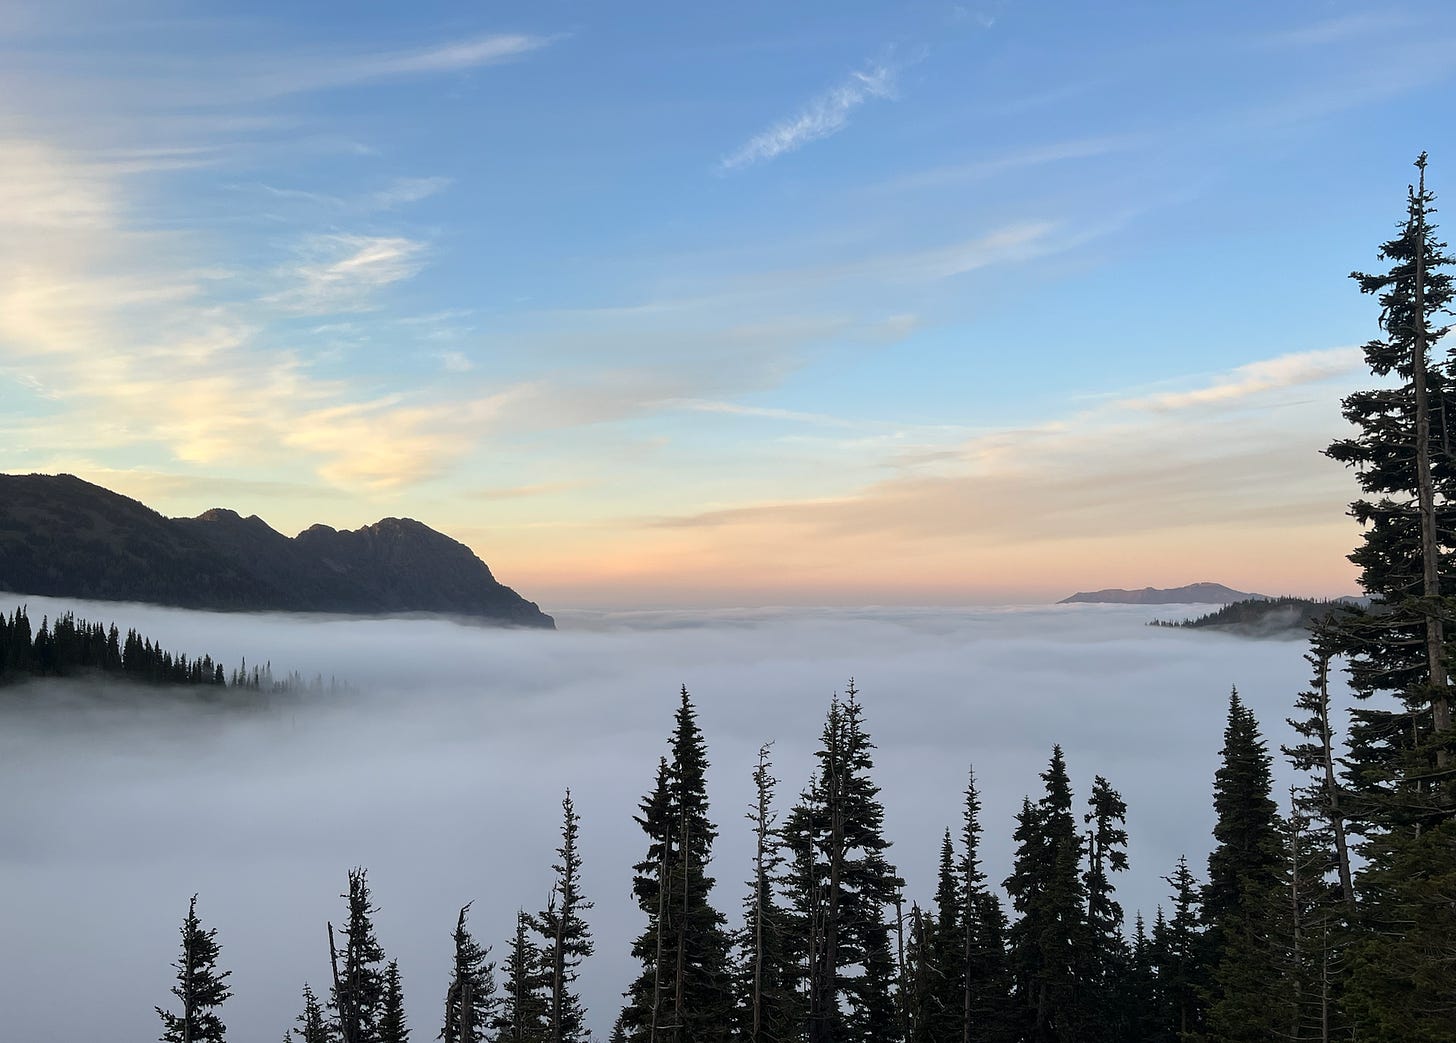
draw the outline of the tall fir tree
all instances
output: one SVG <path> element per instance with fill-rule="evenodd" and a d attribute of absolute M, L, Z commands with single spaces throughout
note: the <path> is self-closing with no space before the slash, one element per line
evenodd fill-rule
<path fill-rule="evenodd" d="M 1395 237 L 1379 248 L 1390 268 L 1376 274 L 1352 273 L 1362 292 L 1378 296 L 1383 337 L 1364 346 L 1367 365 L 1386 385 L 1345 398 L 1344 413 L 1358 434 L 1332 444 L 1327 454 L 1355 468 L 1362 495 L 1350 509 L 1365 530 L 1352 555 L 1373 605 L 1342 624 L 1339 633 L 1353 691 L 1362 703 L 1352 714 L 1346 776 L 1351 831 L 1361 836 L 1359 852 L 1365 862 L 1356 879 L 1361 929 L 1350 953 L 1347 1005 L 1361 1036 L 1396 1041 L 1456 1038 L 1456 920 L 1450 897 L 1456 884 L 1456 753 L 1453 749 L 1449 647 L 1456 579 L 1450 564 L 1456 533 L 1456 457 L 1450 450 L 1455 405 L 1450 350 L 1439 345 L 1450 328 L 1434 324 L 1437 316 L 1449 312 L 1453 297 L 1452 259 L 1432 222 L 1434 195 L 1425 187 L 1426 155 L 1420 154 L 1418 184 L 1407 189 L 1406 212 Z"/>
<path fill-rule="evenodd" d="M 1206 947 L 1202 923 L 1204 919 L 1199 898 L 1201 890 L 1184 857 L 1180 857 L 1172 875 L 1164 878 L 1172 889 L 1172 917 L 1166 919 L 1159 908 L 1152 935 L 1153 962 L 1157 979 L 1157 994 L 1162 1008 L 1159 1030 L 1154 1037 L 1159 1043 L 1198 1039 L 1204 1028 L 1205 1018 Z"/>
<path fill-rule="evenodd" d="M 980 820 L 981 803 L 974 772 L 970 769 L 964 794 L 961 837 L 962 853 L 959 869 L 963 902 L 961 970 L 959 976 L 963 986 L 961 1043 L 1012 1043 L 1019 1038 L 1011 999 L 1011 975 L 1006 950 L 1007 923 L 1000 898 L 991 890 L 980 859 L 980 842 L 983 830 Z"/>
<path fill-rule="evenodd" d="M 1295 707 L 1303 716 L 1286 720 L 1302 741 L 1280 748 L 1293 768 L 1306 776 L 1306 782 L 1296 790 L 1295 809 L 1321 825 L 1332 848 L 1332 869 L 1338 884 L 1337 900 L 1343 905 L 1347 918 L 1354 918 L 1356 901 L 1347 825 L 1349 797 L 1339 782 L 1340 748 L 1331 706 L 1330 678 L 1332 661 L 1338 651 L 1337 622 L 1321 621 L 1311 625 L 1310 649 L 1304 657 L 1314 671 L 1309 688 L 1299 694 Z"/>
<path fill-rule="evenodd" d="M 502 966 L 503 976 L 501 1000 L 492 1024 L 495 1043 L 544 1043 L 549 1033 L 547 982 L 549 974 L 544 953 L 532 939 L 531 918 L 523 911 L 518 911 L 515 931 L 510 942 Z"/>
<path fill-rule="evenodd" d="M 308 983 L 302 987 L 303 1008 L 295 1020 L 298 1026 L 285 1035 L 285 1039 L 295 1040 L 299 1043 L 330 1043 L 331 1035 L 325 1017 L 323 1005 Z"/>
<path fill-rule="evenodd" d="M 793 945 L 802 962 L 808 1005 L 808 1043 L 888 1043 L 900 1037 L 901 1026 L 894 989 L 897 961 L 891 947 L 889 911 L 897 902 L 904 883 L 885 855 L 890 845 L 883 830 L 884 811 L 873 775 L 873 744 L 864 726 L 863 710 L 852 678 L 842 701 L 832 700 L 821 740 L 814 778 L 787 820 L 784 834 L 791 854 L 790 887 L 797 937 Z"/>
<path fill-rule="evenodd" d="M 714 879 L 708 872 L 716 829 L 710 820 L 705 775 L 708 764 L 705 744 L 688 691 L 682 687 L 671 744 L 671 757 L 661 763 L 653 792 L 644 799 L 637 821 L 648 838 L 647 857 L 635 867 L 633 892 L 649 923 L 631 950 L 644 969 L 629 988 L 624 1020 L 631 1039 L 653 1043 L 712 1043 L 730 1038 L 733 1015 L 732 977 L 725 918 L 710 902 Z"/>
<path fill-rule="evenodd" d="M 453 958 L 450 978 L 446 993 L 443 1026 L 437 1038 L 446 1043 L 483 1043 L 495 1015 L 498 1002 L 494 977 L 494 964 L 488 960 L 489 950 L 478 943 L 467 927 L 467 917 L 472 903 L 468 903 L 460 909 L 453 935 Z"/>
<path fill-rule="evenodd" d="M 404 1008 L 402 983 L 397 961 L 391 960 L 387 965 L 384 978 L 385 986 L 379 1028 L 380 1043 L 408 1043 L 410 1033 Z"/>
<path fill-rule="evenodd" d="M 1207 1022 L 1210 1035 L 1219 1040 L 1255 1042 L 1287 1030 L 1288 1024 L 1282 1005 L 1281 970 L 1285 963 L 1277 933 L 1267 929 L 1271 919 L 1281 911 L 1286 868 L 1280 839 L 1282 825 L 1272 794 L 1272 761 L 1253 713 L 1242 701 L 1236 689 L 1231 691 L 1220 766 L 1214 780 L 1215 845 L 1208 859 L 1208 881 L 1202 894 L 1209 968 Z"/>
<path fill-rule="evenodd" d="M 938 862 L 935 910 L 928 950 L 929 988 L 921 1020 L 920 1038 L 941 1043 L 960 1043 L 964 1035 L 964 999 L 965 995 L 964 952 L 966 901 L 950 831 L 948 828 L 942 838 Z"/>
<path fill-rule="evenodd" d="M 581 863 L 578 848 L 579 820 L 568 788 L 563 801 L 562 843 L 557 850 L 558 861 L 552 867 L 556 875 L 547 908 L 534 918 L 533 925 L 542 938 L 541 949 L 545 972 L 547 1039 L 550 1043 L 581 1043 L 589 1034 L 584 1024 L 585 1013 L 575 987 L 581 964 L 593 951 L 591 932 L 581 914 L 593 906 L 582 894 L 580 877 Z"/>
<path fill-rule="evenodd" d="M 1027 1041 L 1031 1043 L 1071 1043 L 1085 1037 L 1090 1018 L 1084 977 L 1088 950 L 1085 891 L 1081 874 L 1083 844 L 1073 810 L 1073 795 L 1060 745 L 1054 747 L 1048 769 L 1041 775 L 1047 791 L 1036 803 L 1024 802 L 1014 837 L 1017 844 L 1012 871 L 1004 885 L 1020 918 L 1011 926 L 1010 946 L 1016 998 Z"/>
<path fill-rule="evenodd" d="M 1084 877 L 1087 906 L 1087 948 L 1084 972 L 1088 1011 L 1087 1042 L 1123 1040 L 1129 1033 L 1128 1008 L 1120 991 L 1126 978 L 1129 955 L 1123 932 L 1123 910 L 1116 898 L 1113 875 L 1128 869 L 1125 801 L 1103 776 L 1095 776 L 1083 823 L 1089 827 L 1086 836 L 1087 868 Z"/>
<path fill-rule="evenodd" d="M 793 1038 L 803 1018 L 802 1004 L 794 988 L 795 977 L 789 945 L 790 920 L 779 896 L 785 856 L 773 801 L 778 780 L 773 776 L 769 744 L 762 745 L 752 776 L 756 796 L 746 816 L 752 827 L 755 846 L 749 890 L 743 904 L 744 924 L 739 936 L 737 983 L 738 1034 L 748 1043 L 786 1043 Z"/>
<path fill-rule="evenodd" d="M 159 1007 L 155 1008 L 163 1026 L 160 1043 L 222 1043 L 226 1038 L 226 1028 L 217 1011 L 232 994 L 226 980 L 232 972 L 219 970 L 216 965 L 220 950 L 215 928 L 204 929 L 196 913 L 197 895 L 190 900 L 187 914 L 181 926 L 181 952 L 175 965 L 176 983 L 170 990 L 180 1004 L 180 1012 L 174 1013 Z"/>
<path fill-rule="evenodd" d="M 367 882 L 367 870 L 356 868 L 349 872 L 347 892 L 340 896 L 347 900 L 347 916 L 341 932 L 344 940 L 342 951 L 337 947 L 333 925 L 329 925 L 330 956 L 334 982 L 330 1001 L 333 1031 L 342 1043 L 380 1043 L 379 1025 L 385 993 L 384 970 L 384 952 L 376 936 L 372 920 L 375 911 Z"/>
<path fill-rule="evenodd" d="M 1142 913 L 1138 911 L 1134 918 L 1134 928 L 1129 948 L 1125 977 L 1117 984 L 1116 995 L 1124 1010 L 1120 1020 L 1124 1034 L 1122 1038 L 1125 1043 L 1155 1043 L 1163 1037 L 1160 1000 L 1153 940 L 1149 937 Z M 1161 923 L 1162 912 L 1159 906 L 1158 917 Z"/>

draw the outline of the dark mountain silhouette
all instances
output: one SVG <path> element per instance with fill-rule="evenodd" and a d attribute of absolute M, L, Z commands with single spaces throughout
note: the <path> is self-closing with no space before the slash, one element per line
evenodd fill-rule
<path fill-rule="evenodd" d="M 71 475 L 0 475 L 0 589 L 36 595 L 145 602 L 191 608 L 248 611 L 314 611 L 359 614 L 445 613 L 522 626 L 555 627 L 551 617 L 494 578 L 489 568 L 467 547 L 415 520 L 390 518 L 350 532 L 317 525 L 290 539 L 254 516 L 245 518 L 230 510 L 214 509 L 190 519 L 169 519 L 138 502 Z"/>
<path fill-rule="evenodd" d="M 1266 595 L 1236 591 L 1218 583 L 1200 582 L 1180 587 L 1163 589 L 1147 587 L 1140 590 L 1108 589 L 1090 592 L 1079 592 L 1062 600 L 1058 604 L 1083 603 L 1160 604 L 1185 604 L 1201 603 L 1224 604 L 1253 599 L 1267 599 Z"/>

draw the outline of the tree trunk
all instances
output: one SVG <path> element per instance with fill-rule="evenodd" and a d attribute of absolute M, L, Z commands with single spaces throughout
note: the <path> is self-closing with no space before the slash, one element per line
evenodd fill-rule
<path fill-rule="evenodd" d="M 328 922 L 328 933 L 331 967 L 337 1005 L 339 1013 L 341 1043 L 354 1043 L 351 1019 L 348 1012 L 347 998 L 341 983 L 338 966 L 338 957 L 332 923 Z"/>
<path fill-rule="evenodd" d="M 1328 683 L 1330 655 L 1320 649 L 1317 668 L 1320 727 L 1327 815 L 1336 844 L 1337 866 L 1343 902 L 1352 918 L 1355 911 L 1355 897 L 1347 838 L 1340 801 L 1336 774 L 1332 731 L 1329 720 L 1329 694 Z"/>
<path fill-rule="evenodd" d="M 684 801 L 682 813 L 682 831 L 681 854 L 683 869 L 683 889 L 681 919 L 678 927 L 675 978 L 673 1042 L 678 1043 L 682 1038 L 686 940 L 689 903 L 689 832 L 686 802 Z"/>
<path fill-rule="evenodd" d="M 1426 156 L 1423 152 L 1416 163 L 1421 173 L 1414 206 L 1416 223 L 1415 266 L 1415 327 L 1412 340 L 1412 365 L 1416 413 L 1416 449 L 1417 487 L 1421 524 L 1421 550 L 1423 562 L 1423 595 L 1425 600 L 1426 648 L 1434 729 L 1440 744 L 1442 734 L 1450 729 L 1450 715 L 1443 648 L 1444 644 L 1443 621 L 1440 614 L 1439 555 L 1430 454 L 1430 414 L 1427 385 L 1425 290 L 1425 196 L 1424 179 Z M 1447 751 L 1439 745 L 1436 752 L 1438 768 L 1446 768 L 1449 757 Z"/>

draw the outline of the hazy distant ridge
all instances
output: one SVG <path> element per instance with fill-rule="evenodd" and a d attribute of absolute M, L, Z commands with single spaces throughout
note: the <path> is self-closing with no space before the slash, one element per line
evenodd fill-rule
<path fill-rule="evenodd" d="M 1252 599 L 1267 600 L 1268 595 L 1238 591 L 1218 583 L 1200 582 L 1174 588 L 1157 588 L 1147 587 L 1137 590 L 1114 588 L 1088 592 L 1078 592 L 1062 600 L 1057 604 L 1086 603 L 1148 604 L 1225 604 Z"/>
<path fill-rule="evenodd" d="M 420 612 L 457 614 L 522 626 L 554 628 L 553 618 L 494 578 L 488 566 L 466 546 L 412 519 L 389 518 L 350 532 L 317 525 L 290 539 L 257 518 L 218 508 L 191 519 L 169 519 L 136 501 L 70 475 L 0 475 L 0 589 L 26 594 L 142 602 L 191 608 L 255 611 L 322 611 L 372 615 Z"/>

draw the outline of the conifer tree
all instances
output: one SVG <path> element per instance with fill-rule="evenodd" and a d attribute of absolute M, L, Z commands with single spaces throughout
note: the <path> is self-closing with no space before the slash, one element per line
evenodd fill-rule
<path fill-rule="evenodd" d="M 1017 1001 L 1030 1043 L 1065 1043 L 1084 1038 L 1089 1017 L 1083 978 L 1088 949 L 1085 891 L 1081 875 L 1083 845 L 1073 811 L 1072 791 L 1060 745 L 1054 746 L 1049 768 L 1041 774 L 1047 793 L 1036 803 L 1024 802 L 1014 837 L 1017 843 L 1012 872 L 1004 884 L 1020 917 L 1011 927 L 1010 949 Z"/>
<path fill-rule="evenodd" d="M 619 1014 L 618 1018 L 614 1022 L 612 1030 L 608 1038 L 608 1043 L 628 1043 L 629 1037 L 626 1022 L 623 1016 Z"/>
<path fill-rule="evenodd" d="M 785 836 L 791 855 L 790 883 L 798 936 L 794 944 L 805 965 L 809 1043 L 853 1043 L 890 1041 L 900 1037 L 894 984 L 897 962 L 892 952 L 888 914 L 904 883 L 885 856 L 890 844 L 883 834 L 884 812 L 873 777 L 873 745 L 863 725 L 863 709 L 852 679 L 843 703 L 833 700 L 825 725 L 814 778 L 786 823 Z"/>
<path fill-rule="evenodd" d="M 1331 661 L 1336 654 L 1338 638 L 1332 623 L 1324 622 L 1311 626 L 1310 650 L 1304 657 L 1314 670 L 1310 687 L 1298 696 L 1296 706 L 1305 716 L 1287 721 L 1303 741 L 1281 748 L 1295 770 L 1306 773 L 1308 781 L 1295 792 L 1295 809 L 1321 824 L 1333 848 L 1334 870 L 1338 883 L 1338 900 L 1344 905 L 1347 916 L 1353 918 L 1355 911 L 1355 895 L 1346 821 L 1348 797 L 1338 780 L 1339 757 L 1338 742 L 1331 713 L 1330 680 Z"/>
<path fill-rule="evenodd" d="M 794 1038 L 795 1026 L 802 1021 L 801 1005 L 792 985 L 795 979 L 789 947 L 789 912 L 781 906 L 779 894 L 785 856 L 772 800 L 778 780 L 773 776 L 769 753 L 771 743 L 760 747 L 754 772 L 755 800 L 746 816 L 752 825 L 755 844 L 752 877 L 744 904 L 744 924 L 738 948 L 741 955 L 738 982 L 740 1036 L 749 1043 L 780 1043 Z"/>
<path fill-rule="evenodd" d="M 926 960 L 928 972 L 928 989 L 921 1019 L 921 1038 L 946 1043 L 960 1043 L 964 1034 L 964 954 L 966 902 L 950 832 L 947 828 L 942 838 L 938 866 L 934 918 L 932 923 Z"/>
<path fill-rule="evenodd" d="M 935 925 L 930 916 L 922 911 L 918 903 L 912 903 L 908 916 L 910 927 L 910 938 L 901 976 L 899 997 L 906 1040 L 910 1043 L 938 1043 L 946 1039 L 943 1026 L 937 1024 L 933 1013 L 935 981 L 938 970 L 935 961 Z"/>
<path fill-rule="evenodd" d="M 386 967 L 385 976 L 385 987 L 379 1029 L 380 1043 L 408 1043 L 410 1033 L 403 1004 L 402 984 L 397 961 L 391 960 Z"/>
<path fill-rule="evenodd" d="M 541 1043 L 548 1038 L 548 1002 L 546 998 L 548 973 L 544 955 L 531 938 L 531 918 L 522 911 L 518 911 L 516 928 L 502 966 L 504 977 L 501 1001 L 491 1027 L 495 1031 L 494 1043 Z"/>
<path fill-rule="evenodd" d="M 217 970 L 216 963 L 220 948 L 216 940 L 216 928 L 204 929 L 196 913 L 197 895 L 190 899 L 188 912 L 181 926 L 181 951 L 178 961 L 173 965 L 176 971 L 176 983 L 170 990 L 182 1006 L 179 1014 L 155 1007 L 163 1026 L 160 1043 L 222 1043 L 226 1038 L 226 1027 L 217 1013 L 218 1009 L 232 994 L 226 980 L 232 972 Z"/>
<path fill-rule="evenodd" d="M 964 991 L 962 1000 L 961 1043 L 1010 1043 L 1017 1039 L 1017 1027 L 1011 1004 L 1011 976 L 1005 947 L 1007 931 L 1005 914 L 998 896 L 991 891 L 980 861 L 981 805 L 974 772 L 970 769 L 964 796 L 962 827 L 962 856 L 959 867 L 963 900 L 961 979 Z"/>
<path fill-rule="evenodd" d="M 1456 884 L 1456 794 L 1448 646 L 1456 582 L 1450 563 L 1456 532 L 1456 458 L 1450 450 L 1455 405 L 1450 352 L 1436 353 L 1448 329 L 1433 323 L 1453 302 L 1452 258 L 1435 235 L 1433 195 L 1425 185 L 1426 155 L 1418 157 L 1419 183 L 1407 190 L 1406 213 L 1395 237 L 1379 248 L 1390 269 L 1378 274 L 1351 273 L 1363 292 L 1378 295 L 1384 339 L 1365 344 L 1366 363 L 1387 385 L 1345 398 L 1344 415 L 1359 432 L 1330 446 L 1327 454 L 1355 468 L 1362 493 L 1349 512 L 1366 528 L 1360 546 L 1349 556 L 1361 569 L 1361 584 L 1374 602 L 1338 627 L 1352 688 L 1362 704 L 1352 715 L 1345 779 L 1351 831 L 1363 837 L 1358 849 L 1365 862 L 1356 879 L 1362 931 L 1350 950 L 1347 1007 L 1362 1037 L 1401 1040 L 1456 1038 L 1456 922 L 1450 896 Z"/>
<path fill-rule="evenodd" d="M 345 940 L 342 952 L 336 947 L 333 925 L 329 925 L 330 956 L 334 982 L 329 1006 L 333 1012 L 333 1030 L 342 1043 L 379 1043 L 379 1024 L 384 998 L 384 952 L 376 937 L 372 921 L 374 908 L 367 883 L 367 870 L 356 868 L 349 872 L 347 893 L 341 895 L 348 903 L 347 916 L 342 933 Z"/>
<path fill-rule="evenodd" d="M 559 861 L 552 866 L 556 876 L 548 906 L 533 920 L 533 926 L 542 937 L 545 968 L 547 1039 L 552 1043 L 580 1043 L 588 1034 L 584 1026 L 584 1010 L 574 988 L 581 962 L 593 953 L 590 928 L 581 917 L 582 912 L 592 908 L 592 903 L 583 897 L 580 887 L 580 857 L 577 849 L 579 821 L 568 789 L 563 800 L 562 844 L 557 850 Z"/>
<path fill-rule="evenodd" d="M 1204 986 L 1207 976 L 1205 956 L 1206 947 L 1201 924 L 1204 919 L 1199 901 L 1199 888 L 1185 857 L 1180 857 L 1172 876 L 1163 878 L 1172 888 L 1172 918 L 1166 920 L 1160 907 L 1155 923 L 1152 940 L 1153 958 L 1158 984 L 1158 996 L 1162 1006 L 1162 1030 L 1155 1039 L 1172 1041 L 1198 1038 L 1204 1027 Z"/>
<path fill-rule="evenodd" d="M 1210 965 L 1208 1027 L 1218 1039 L 1257 1041 L 1289 1028 L 1281 1006 L 1280 982 L 1282 961 L 1277 935 L 1267 930 L 1271 919 L 1283 910 L 1284 863 L 1280 840 L 1281 823 L 1272 794 L 1272 762 L 1252 711 L 1244 705 L 1235 688 L 1231 693 L 1221 761 L 1214 783 L 1215 846 L 1208 859 L 1209 879 L 1202 898 Z"/>
<path fill-rule="evenodd" d="M 305 982 L 302 992 L 304 1005 L 302 1011 L 295 1019 L 299 1027 L 292 1029 L 286 1038 L 293 1038 L 299 1043 L 330 1043 L 330 1035 L 324 1013 L 324 1007 L 309 984 Z"/>
<path fill-rule="evenodd" d="M 682 687 L 669 758 L 661 762 L 654 790 L 643 802 L 637 820 L 649 839 L 647 857 L 635 867 L 633 892 L 649 923 L 631 950 L 644 969 L 630 987 L 624 1017 L 630 1038 L 655 1043 L 708 1043 L 729 1038 L 733 1016 L 732 977 L 724 916 L 710 903 L 714 879 L 708 872 L 716 829 L 709 818 L 705 776 L 707 765 L 706 747 L 687 688 Z"/>
<path fill-rule="evenodd" d="M 459 910 L 456 928 L 452 935 L 454 955 L 450 979 L 446 993 L 443 1025 L 438 1038 L 445 1043 L 484 1043 L 497 1003 L 493 963 L 488 961 L 488 949 L 481 947 L 466 927 L 467 916 L 472 903 L 468 903 Z"/>
<path fill-rule="evenodd" d="M 1126 976 L 1117 989 L 1117 997 L 1123 1007 L 1124 1043 L 1153 1043 L 1165 1037 L 1160 1011 L 1162 1007 L 1156 974 L 1155 947 L 1148 935 L 1142 913 L 1135 914 L 1133 934 L 1128 956 Z M 1162 924 L 1162 912 L 1160 906 L 1157 911 L 1158 923 Z"/>
<path fill-rule="evenodd" d="M 1280 905 L 1269 917 L 1263 929 L 1277 940 L 1284 956 L 1283 981 L 1278 1001 L 1285 1009 L 1288 1027 L 1282 1035 L 1294 1041 L 1328 1041 L 1351 1038 L 1341 1002 L 1345 964 L 1343 952 L 1350 930 L 1339 884 L 1332 871 L 1336 861 L 1330 831 L 1320 820 L 1304 813 L 1297 789 L 1290 788 L 1290 812 L 1283 822 L 1282 839 L 1286 861 L 1285 886 Z"/>
<path fill-rule="evenodd" d="M 1119 1040 L 1127 1035 L 1126 1015 L 1128 1011 L 1119 990 L 1126 976 L 1128 953 L 1123 934 L 1123 909 L 1116 899 L 1112 874 L 1127 870 L 1126 805 L 1118 792 L 1099 774 L 1094 780 L 1083 823 L 1091 827 L 1086 834 L 1087 870 L 1084 876 L 1087 899 L 1088 947 L 1085 971 L 1089 1022 L 1087 1030 L 1088 1043 L 1097 1040 Z"/>

